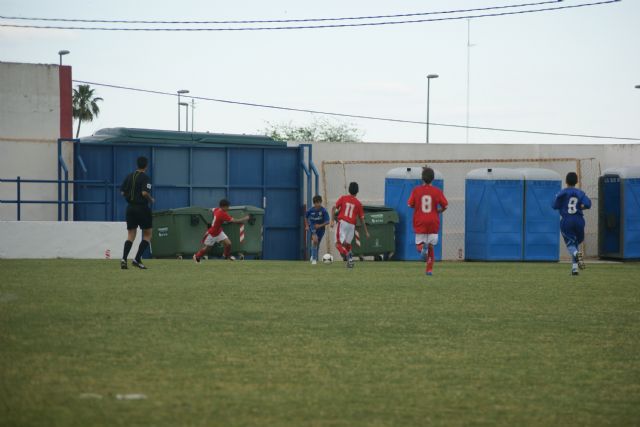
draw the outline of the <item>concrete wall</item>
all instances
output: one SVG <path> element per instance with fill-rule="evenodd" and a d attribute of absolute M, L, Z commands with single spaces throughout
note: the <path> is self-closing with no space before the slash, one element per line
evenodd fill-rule
<path fill-rule="evenodd" d="M 126 224 L 122 222 L 51 222 L 29 221 L 0 221 L 0 258 L 25 259 L 60 258 L 95 259 L 105 259 L 105 251 L 110 251 L 112 258 L 119 259 L 122 255 L 123 244 L 126 237 Z M 141 232 L 139 235 L 132 251 L 135 255 Z"/>
<path fill-rule="evenodd" d="M 0 63 L 0 145 L 0 179 L 14 179 L 18 176 L 24 179 L 57 179 L 57 140 L 60 136 L 71 137 L 71 67 L 60 67 L 56 65 Z M 49 200 L 57 200 L 57 187 L 53 184 L 23 184 L 22 189 L 22 199 Z M 23 205 L 21 215 L 22 220 L 57 220 L 57 207 L 53 205 L 32 205 Z M 16 184 L 0 183 L 0 200 L 16 200 Z M 0 220 L 9 220 L 16 219 L 16 204 L 0 204 Z M 65 147 L 63 154 L 68 165 L 72 168 L 72 157 L 70 147 Z"/>

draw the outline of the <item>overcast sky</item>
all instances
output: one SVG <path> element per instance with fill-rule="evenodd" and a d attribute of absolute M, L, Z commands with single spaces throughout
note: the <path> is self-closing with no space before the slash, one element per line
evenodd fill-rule
<path fill-rule="evenodd" d="M 441 76 L 431 84 L 431 122 L 465 125 L 467 110 L 467 20 L 370 27 L 282 31 L 205 32 L 102 32 L 0 28 L 0 61 L 56 64 L 60 48 L 72 51 L 63 61 L 72 66 L 75 79 L 172 92 L 188 88 L 193 95 L 309 109 L 424 121 L 426 114 L 426 74 L 436 73 Z M 633 88 L 640 83 L 640 1 L 624 0 L 617 3 L 577 9 L 471 20 L 470 125 L 480 126 L 640 138 L 640 89 Z M 65 0 L 2 0 L 0 15 L 109 19 L 227 20 L 316 18 L 421 12 L 515 4 L 521 2 L 493 0 L 455 1 L 379 0 L 303 2 L 298 0 L 240 1 L 185 0 L 178 2 L 142 0 Z M 98 120 L 83 126 L 82 136 L 108 126 L 177 129 L 176 98 L 97 87 L 97 94 L 104 98 Z M 195 130 L 232 133 L 259 133 L 269 122 L 303 124 L 313 121 L 313 115 L 196 101 Z M 364 134 L 365 142 L 425 142 L 425 126 L 350 119 Z M 470 130 L 470 143 L 601 143 L 606 141 Z M 466 130 L 431 126 L 432 143 L 465 143 Z M 580 4 L 589 0 L 564 0 L 563 5 Z"/>

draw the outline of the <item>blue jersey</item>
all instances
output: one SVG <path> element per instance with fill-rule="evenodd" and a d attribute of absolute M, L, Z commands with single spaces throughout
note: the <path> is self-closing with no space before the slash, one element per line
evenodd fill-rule
<path fill-rule="evenodd" d="M 314 207 L 310 207 L 305 214 L 305 218 L 306 218 L 309 224 L 311 230 L 315 230 L 315 225 L 323 224 L 329 222 L 329 215 L 327 210 L 323 207 L 317 209 Z"/>
<path fill-rule="evenodd" d="M 566 220 L 578 217 L 583 218 L 583 205 L 585 210 L 591 208 L 591 201 L 583 191 L 574 187 L 567 187 L 558 193 L 553 204 L 553 209 L 558 210 L 563 220 Z"/>

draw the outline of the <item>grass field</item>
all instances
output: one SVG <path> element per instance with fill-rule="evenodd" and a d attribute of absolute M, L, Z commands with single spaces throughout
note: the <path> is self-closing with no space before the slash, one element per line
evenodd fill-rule
<path fill-rule="evenodd" d="M 350 272 L 341 264 L 311 266 L 306 262 L 210 261 L 198 266 L 188 261 L 149 261 L 149 271 L 119 271 L 118 261 L 0 261 L 0 424 L 34 426 L 266 426 L 289 426 L 554 425 L 640 425 L 640 264 L 593 264 L 580 277 L 570 277 L 568 264 L 441 263 L 431 278 L 423 276 L 421 263 L 360 263 Z M 118 394 L 144 393 L 144 400 L 118 400 Z"/>

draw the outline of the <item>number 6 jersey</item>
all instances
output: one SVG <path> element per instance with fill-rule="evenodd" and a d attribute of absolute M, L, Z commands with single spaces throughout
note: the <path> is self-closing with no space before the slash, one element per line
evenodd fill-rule
<path fill-rule="evenodd" d="M 445 209 L 449 204 L 443 193 L 440 189 L 431 185 L 424 184 L 414 188 L 408 201 L 408 206 L 414 209 L 413 222 L 414 232 L 417 234 L 438 234 L 440 223 L 439 217 L 438 206 Z"/>
<path fill-rule="evenodd" d="M 591 201 L 587 195 L 580 189 L 573 187 L 567 187 L 557 194 L 552 208 L 560 211 L 560 214 L 563 219 L 567 219 L 578 216 L 583 217 L 583 205 L 585 210 L 591 208 Z"/>

